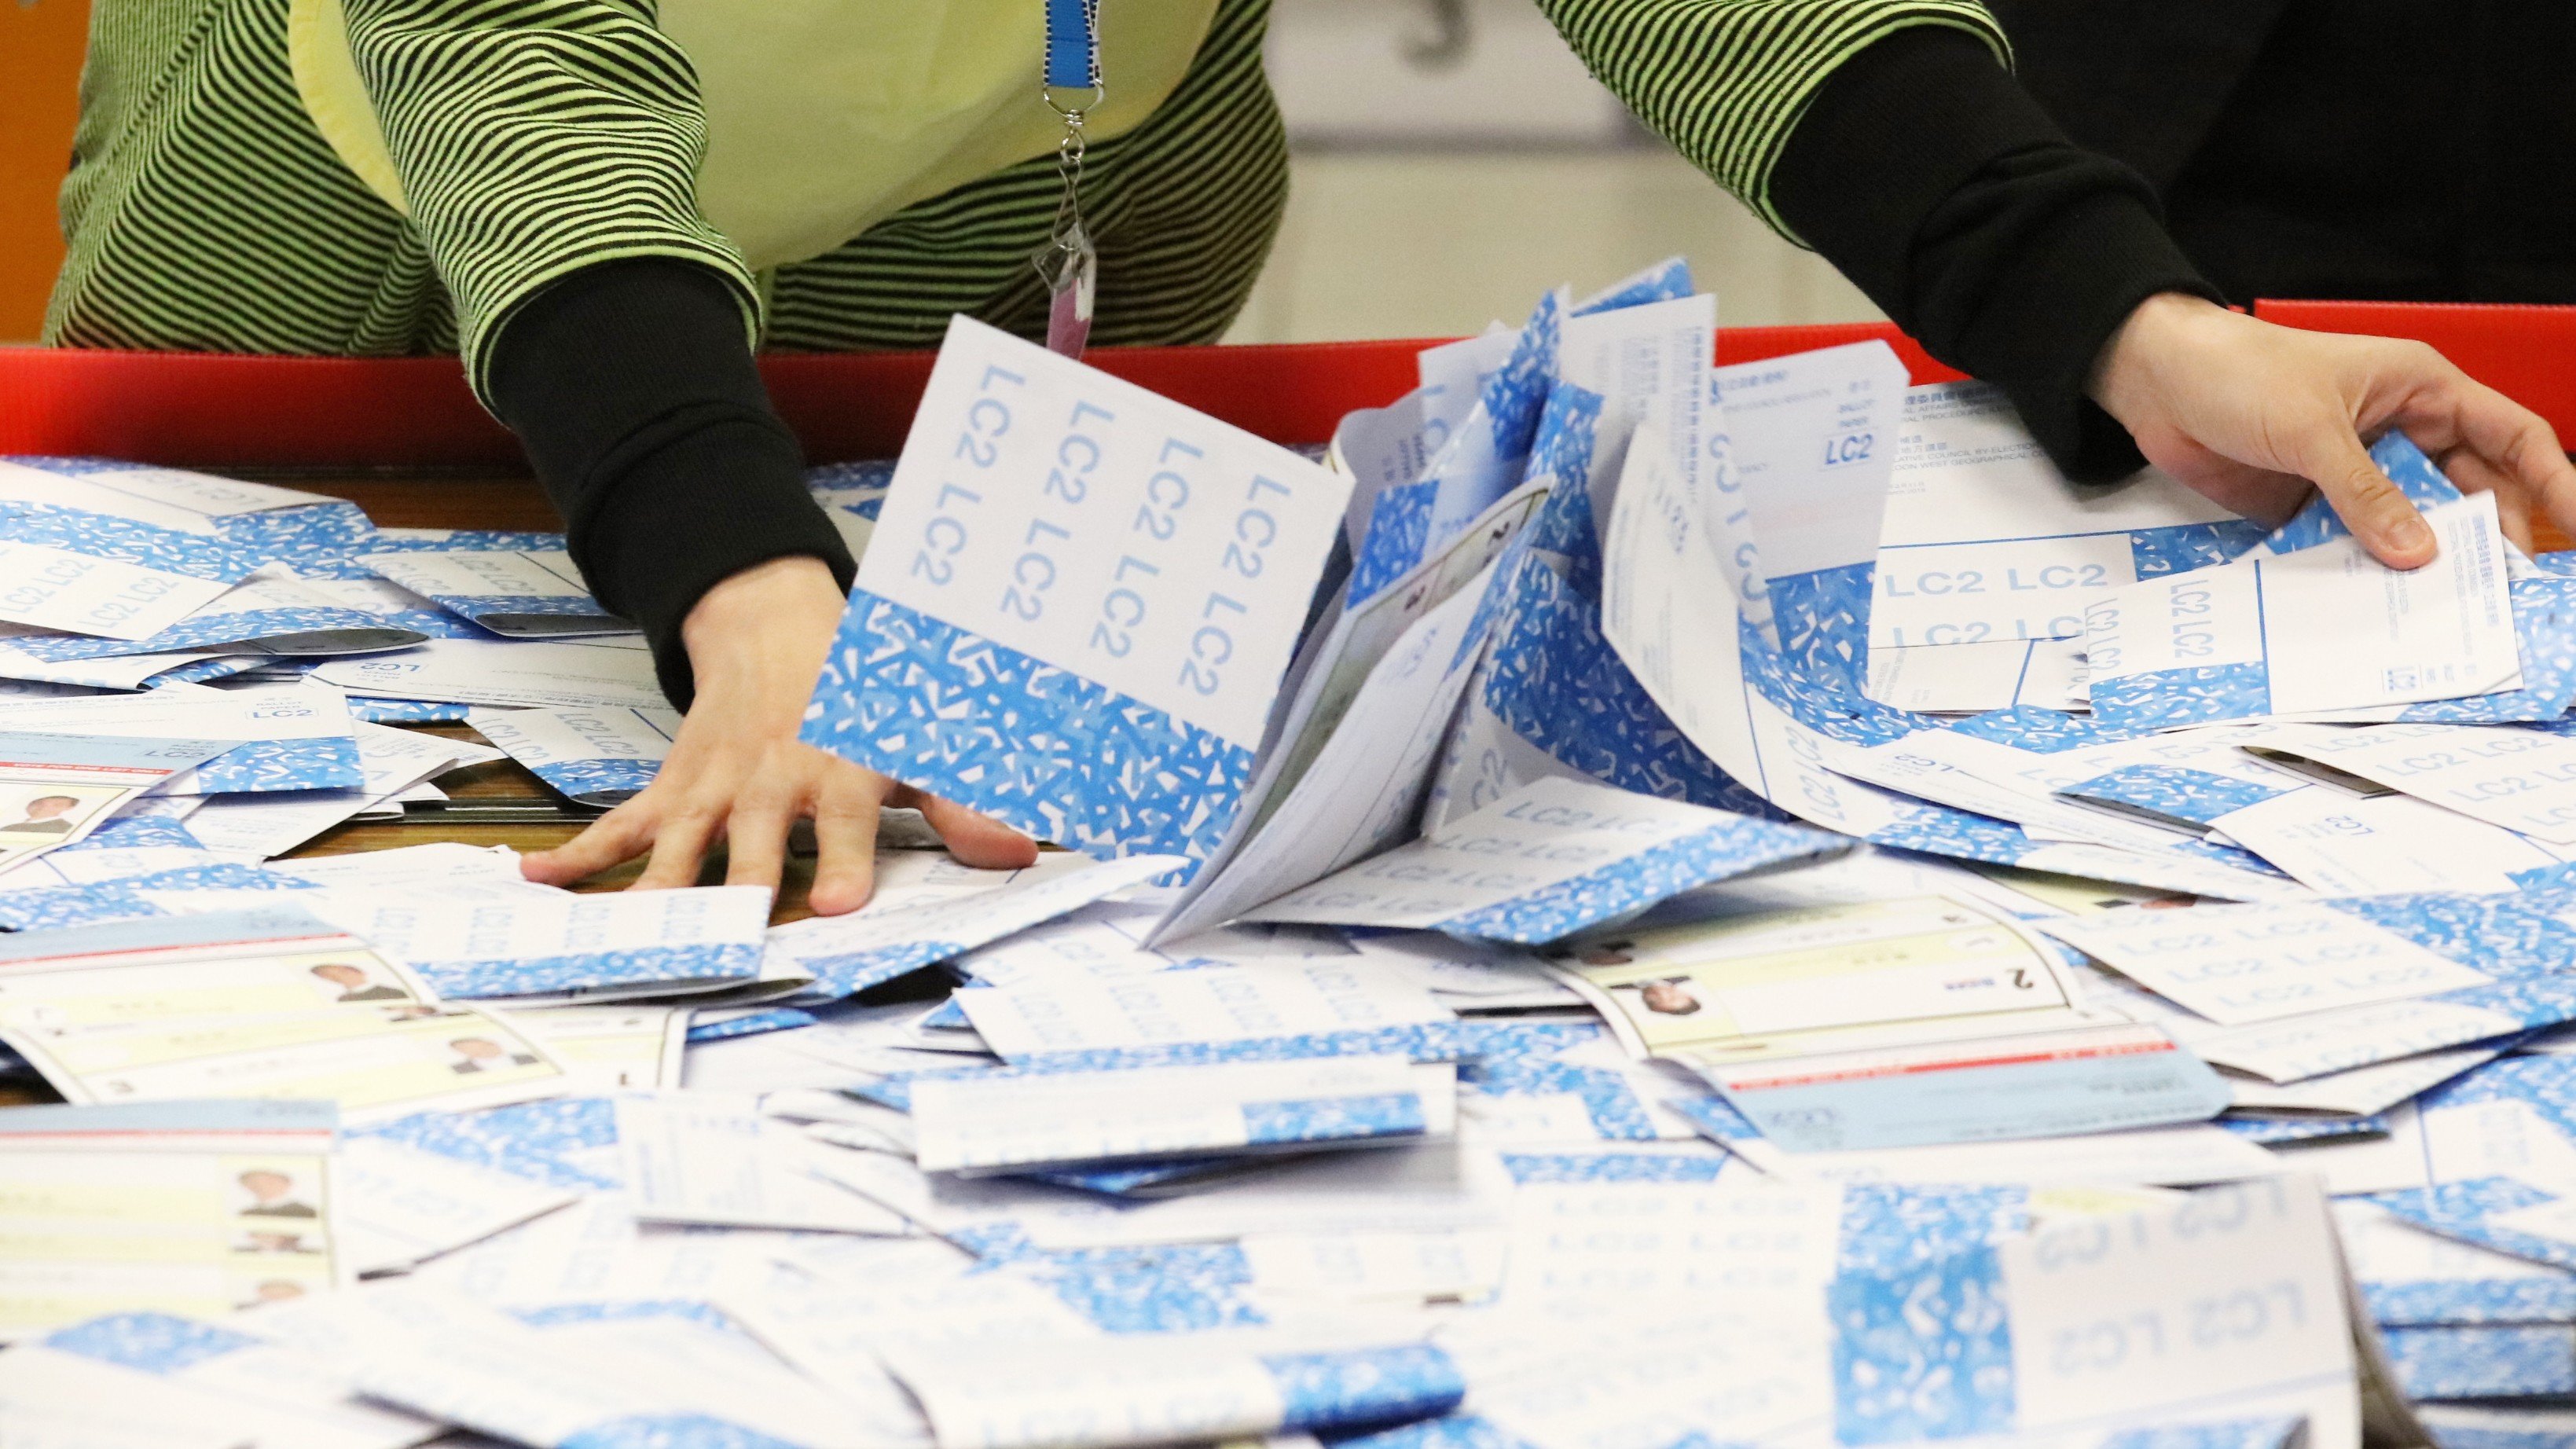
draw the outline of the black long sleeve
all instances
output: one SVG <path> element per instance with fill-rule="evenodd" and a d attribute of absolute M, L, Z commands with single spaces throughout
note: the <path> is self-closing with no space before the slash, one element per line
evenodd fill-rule
<path fill-rule="evenodd" d="M 652 647 L 658 678 L 676 707 L 687 708 L 694 684 L 679 626 L 705 590 L 734 572 L 771 559 L 807 554 L 824 560 L 846 591 L 856 567 L 835 529 L 805 488 L 799 444 L 770 405 L 744 335 L 741 309 L 726 283 L 705 267 L 650 257 L 586 267 L 540 293 L 506 320 L 493 346 L 488 386 L 499 417 L 519 435 L 541 482 L 567 522 L 569 551 L 601 604 L 638 624 Z"/>
<path fill-rule="evenodd" d="M 2137 303 L 2162 290 L 2218 297 L 2165 232 L 2152 188 L 2134 170 L 2074 146 L 1977 38 L 1944 28 L 1918 26 L 1871 45 L 1823 84 L 1789 138 L 1771 176 L 1770 196 L 1781 217 L 1938 359 L 2003 387 L 2049 454 L 2070 477 L 2090 482 L 2117 478 L 2144 462 L 2123 428 L 2085 395 L 2085 381 L 2102 346 Z"/>

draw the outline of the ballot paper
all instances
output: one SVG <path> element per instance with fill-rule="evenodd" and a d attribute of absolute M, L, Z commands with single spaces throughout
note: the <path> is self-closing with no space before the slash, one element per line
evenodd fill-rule
<path fill-rule="evenodd" d="M 113 816 L 79 839 L 0 874 L 0 893 L 112 881 L 173 869 L 226 862 L 248 863 L 242 857 L 208 849 L 179 820 L 130 814 Z"/>
<path fill-rule="evenodd" d="M 2429 724 L 2393 724 L 2344 728 L 2284 725 L 2266 733 L 2253 747 L 2314 762 L 2490 824 L 2558 846 L 2576 846 L 2576 740 L 2525 729 Z"/>
<path fill-rule="evenodd" d="M 380 1138 L 352 1137 L 338 1143 L 332 1162 L 336 1197 L 334 1224 L 342 1253 L 354 1272 L 361 1275 L 409 1270 L 430 1259 L 484 1239 L 571 1204 L 579 1194 L 511 1173 L 489 1169 Z"/>
<path fill-rule="evenodd" d="M 2278 894 L 2283 883 L 2227 863 L 2172 850 L 2142 851 L 2039 840 L 2011 823 L 1880 790 L 1830 769 L 1826 755 L 1837 738 L 1818 727 L 1819 704 L 1790 671 L 1792 662 L 1736 619 L 1734 631 L 1708 624 L 1705 590 L 1690 569 L 1699 521 L 1675 503 L 1642 489 L 1623 490 L 1613 513 L 1606 550 L 1601 631 L 1653 705 L 1728 778 L 1803 820 L 1874 842 L 2020 867 L 2235 899 Z M 1535 580 L 1545 589 L 1552 577 L 1539 569 Z"/>
<path fill-rule="evenodd" d="M 347 507 L 335 498 L 280 486 L 98 458 L 20 457 L 0 460 L 0 499 L 116 517 L 165 529 L 215 536 L 222 534 L 221 521 L 268 511 L 317 505 Z"/>
<path fill-rule="evenodd" d="M 2259 856 L 2312 890 L 2335 895 L 2376 894 L 2412 889 L 2483 892 L 2511 890 L 2515 873 L 2552 866 L 2576 853 L 2407 795 L 2360 797 L 2332 786 L 2316 785 L 2253 801 L 2212 818 L 2213 831 Z"/>
<path fill-rule="evenodd" d="M 1420 1060 L 1452 1059 L 1459 1049 L 1454 1014 L 1419 986 L 1377 978 L 1356 961 L 1324 960 L 1217 966 L 1118 980 L 1081 976 L 960 989 L 953 998 L 993 1053 L 1016 1065 L 1102 1068 L 1188 1062 L 1401 1054 Z"/>
<path fill-rule="evenodd" d="M 669 1091 L 618 1100 L 617 1133 L 633 1212 L 643 1221 L 847 1232 L 900 1236 L 910 1230 L 902 1217 L 816 1173 L 816 1163 L 834 1151 L 806 1138 L 788 1124 L 764 1115 L 753 1096 L 698 1091 Z"/>
<path fill-rule="evenodd" d="M 232 741 L 173 737 L 119 738 L 88 735 L 0 732 L 0 870 L 6 870 L 83 838 L 131 800 L 187 769 L 232 748 Z"/>
<path fill-rule="evenodd" d="M 384 578 L 504 638 L 542 639 L 634 632 L 634 625 L 607 612 L 592 597 L 568 553 L 558 550 L 524 551 L 406 551 L 365 555 L 361 562 Z"/>
<path fill-rule="evenodd" d="M 1750 914 L 1583 939 L 1558 950 L 1559 975 L 1598 1007 L 1632 1053 L 1678 1061 L 1715 1085 L 1774 1142 L 1793 1151 L 1830 1151 L 2091 1132 L 2213 1117 L 2229 1103 L 2225 1083 L 2161 1032 L 2091 1017 L 2077 1008 L 2077 990 L 2046 946 L 1994 912 L 1962 899 L 1925 897 Z"/>
<path fill-rule="evenodd" d="M 676 1314 L 534 1326 L 464 1295 L 424 1283 L 380 1286 L 319 1305 L 310 1329 L 336 1343 L 355 1385 L 373 1399 L 521 1444 L 560 1449 L 615 1442 L 717 1442 L 794 1445 L 802 1449 L 867 1449 L 888 1441 L 851 1422 L 851 1410 L 744 1338 Z"/>
<path fill-rule="evenodd" d="M 939 895 L 835 917 L 814 917 L 769 929 L 764 944 L 764 970 L 812 978 L 801 996 L 825 1000 L 841 998 L 940 960 L 950 959 L 1186 865 L 1181 857 L 1147 855 L 1099 863 L 1069 852 L 1049 852 L 1030 868 L 1014 872 L 972 872 L 990 878 L 972 893 Z"/>
<path fill-rule="evenodd" d="M 259 560 L 226 542 L 117 517 L 0 501 L 8 541 L 0 545 L 0 566 L 13 585 L 0 599 L 0 620 L 41 630 L 127 642 L 150 639 L 206 607 L 254 572 Z"/>
<path fill-rule="evenodd" d="M 2155 469 L 2109 488 L 2078 488 L 2056 470 L 1998 388 L 1961 382 L 1915 392 L 1887 494 L 1869 612 L 1871 649 L 2064 639 L 2085 634 L 2087 606 L 2139 580 L 2224 562 L 2255 546 L 2263 530 Z"/>
<path fill-rule="evenodd" d="M 888 1366 L 921 1403 L 941 1449 L 1095 1449 L 1210 1441 L 1409 1420 L 1439 1413 L 1456 1404 L 1467 1388 L 1447 1354 L 1429 1343 L 1360 1339 L 1355 1342 L 1267 1341 L 1261 1334 L 1206 1334 L 1058 1339 L 1010 1337 L 918 1346 L 890 1340 L 882 1350 Z"/>
<path fill-rule="evenodd" d="M 580 895 L 522 883 L 520 889 L 459 903 L 434 893 L 324 888 L 305 895 L 300 904 L 409 963 L 444 996 L 454 998 L 588 998 L 705 989 L 751 978 L 758 970 L 772 893 L 767 887 L 730 886 Z"/>
<path fill-rule="evenodd" d="M 1453 1068 L 1446 1064 L 1417 1064 L 1402 1056 L 1351 1056 L 1309 1060 L 1255 1061 L 1082 1072 L 1010 1072 L 923 1076 L 906 1083 L 917 1161 L 924 1170 L 975 1173 L 1067 1163 L 1159 1157 L 1206 1151 L 1302 1150 L 1449 1133 L 1456 1120 Z"/>
<path fill-rule="evenodd" d="M 2520 689 L 2522 676 L 2493 496 L 2484 494 L 2426 512 L 2441 552 L 2421 569 L 2401 573 L 2376 562 L 2349 536 L 2284 556 L 2253 555 L 2228 564 L 2148 579 L 2088 602 L 2085 628 L 2090 696 L 2097 717 L 2121 727 L 2149 728 L 2457 697 Z"/>
<path fill-rule="evenodd" d="M 314 671 L 315 677 L 358 694 L 397 699 L 515 707 L 666 708 L 666 703 L 654 679 L 650 654 L 623 641 L 548 642 L 459 639 L 435 639 L 396 654 L 330 660 Z"/>
<path fill-rule="evenodd" d="M 15 1030 L 70 1035 L 91 1028 L 174 1019 L 243 1021 L 338 1006 L 369 1012 L 382 1006 L 434 1004 L 438 998 L 406 965 L 289 903 L 260 908 L 150 921 L 22 933 L 0 942 L 0 1018 Z"/>
<path fill-rule="evenodd" d="M 601 1093 L 680 1086 L 692 1019 L 690 1008 L 665 1005 L 548 1006 L 496 1010 L 496 1014 L 546 1047 L 569 1073 L 568 1092 Z"/>
<path fill-rule="evenodd" d="M 401 1449 L 439 1431 L 435 1422 L 360 1400 L 334 1371 L 330 1355 L 287 1346 L 250 1331 L 250 1315 L 196 1318 L 149 1310 L 111 1314 L 65 1327 L 12 1352 L 0 1370 L 0 1415 L 9 1419 L 14 1438 L 31 1411 L 67 1410 L 72 1418 L 115 1424 L 129 1416 L 173 1422 L 155 1424 L 136 1439 L 67 1437 L 60 1443 L 174 1446 L 199 1442 L 196 1433 L 234 1436 L 220 1442 L 286 1445 L 345 1445 L 352 1449 Z M 273 1302 L 313 1301 L 300 1294 L 283 1295 L 283 1280 L 271 1284 Z M 25 1441 L 36 1447 L 59 1442 L 34 1434 Z"/>
<path fill-rule="evenodd" d="M 326 830 L 450 769 L 500 758 L 499 752 L 471 742 L 359 722 L 352 724 L 363 783 L 355 790 L 304 790 L 225 795 L 209 799 L 189 816 L 191 833 L 211 848 L 266 858 L 283 854 Z"/>
<path fill-rule="evenodd" d="M 475 708 L 467 721 L 489 741 L 576 804 L 605 808 L 621 804 L 653 781 L 679 728 L 679 712 L 661 707 L 569 707 L 523 709 Z"/>
<path fill-rule="evenodd" d="M 365 654 L 420 643 L 423 633 L 367 611 L 346 607 L 333 597 L 271 565 L 148 633 L 102 638 L 25 634 L 11 640 L 12 648 L 40 659 L 55 661 L 93 660 L 112 656 L 226 648 L 292 656 Z"/>
<path fill-rule="evenodd" d="M 2075 1429 L 2140 1416 L 2305 1417 L 2311 1444 L 2351 1449 L 2360 1443 L 2360 1406 L 2345 1283 L 2323 1194 L 2311 1180 L 2292 1177 L 2213 1188 L 2170 1207 L 2047 1227 L 2025 1237 L 1894 1270 L 1845 1269 L 1833 1282 L 1836 1436 L 1847 1443 Z"/>
<path fill-rule="evenodd" d="M 1824 833 L 1640 795 L 1599 784 L 1551 778 L 1532 782 L 1485 808 L 1411 842 L 1285 895 L 1245 915 L 1246 920 L 1435 929 L 1461 936 L 1539 944 L 1713 881 L 1841 848 Z"/>
<path fill-rule="evenodd" d="M 0 1011 L 0 1037 L 72 1103 L 182 1101 L 218 1095 L 259 1099 L 314 1098 L 338 1103 L 344 1122 L 375 1122 L 425 1110 L 461 1110 L 551 1096 L 561 1089 L 565 1073 L 536 1043 L 486 1013 L 421 1005 L 326 1006 L 288 1013 L 210 1017 L 157 1017 L 89 1026 L 54 1027 L 41 1022 L 42 1002 Z"/>
<path fill-rule="evenodd" d="M 2422 996 L 2488 984 L 2495 978 L 2473 966 L 2450 959 L 2333 903 L 2265 903 L 2184 911 L 2130 911 L 2044 922 L 2039 928 L 2078 947 L 2121 973 L 2213 1021 L 2231 1025 Z"/>
<path fill-rule="evenodd" d="M 212 1316 L 246 1304 L 331 1290 L 349 1276 L 333 1238 L 332 1111 L 328 1103 L 185 1100 L 150 1104 L 15 1107 L 0 1116 L 0 1229 L 12 1247 L 0 1257 L 0 1341 L 13 1341 L 102 1314 L 150 1310 Z"/>
<path fill-rule="evenodd" d="M 1094 852 L 1208 855 L 1234 821 L 1351 484 L 1295 454 L 967 319 L 954 319 L 879 521 L 880 547 L 871 549 L 805 723 L 806 741 L 1068 846 Z M 1044 701 L 1049 723 L 1029 728 L 1031 702 Z M 1053 681 L 1032 697 L 1029 680 Z"/>
<path fill-rule="evenodd" d="M 343 696 L 329 686 L 302 682 L 217 689 L 175 682 L 145 694 L 0 700 L 0 728 L 112 739 L 196 738 L 228 740 L 230 746 L 216 757 L 155 787 L 162 795 L 353 788 L 362 782 L 357 743 Z"/>
<path fill-rule="evenodd" d="M 1857 688 L 1861 642 L 1845 632 L 1866 616 L 1870 577 L 1906 394 L 1907 368 L 1884 342 L 1872 341 L 1718 368 L 1713 375 L 1725 418 L 1727 465 L 1744 500 L 1776 624 L 1770 639 L 1821 676 Z M 1722 506 L 1705 517 L 1719 542 L 1733 538 Z"/>

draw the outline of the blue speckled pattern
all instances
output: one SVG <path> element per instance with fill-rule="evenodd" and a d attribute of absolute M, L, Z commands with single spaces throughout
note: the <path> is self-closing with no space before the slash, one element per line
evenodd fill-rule
<path fill-rule="evenodd" d="M 1846 1446 L 2007 1432 L 2014 1426 L 2017 1410 L 2010 1329 L 1999 1260 L 1990 1247 L 1925 1261 L 1909 1270 L 1880 1273 L 1842 1271 L 1828 1289 L 1833 1335 L 1836 1437 Z"/>
<path fill-rule="evenodd" d="M 1242 1110 L 1247 1144 L 1274 1145 L 1400 1135 L 1420 1134 L 1428 1127 L 1423 1103 L 1417 1092 L 1399 1092 L 1360 1096 L 1243 1103 Z"/>
<path fill-rule="evenodd" d="M 558 1188 L 587 1192 L 616 1191 L 623 1183 L 590 1165 L 618 1141 L 614 1099 L 576 1096 L 463 1113 L 427 1112 L 348 1132 L 352 1136 L 381 1138 L 465 1163 L 540 1181 Z"/>
<path fill-rule="evenodd" d="M 805 742 L 990 814 L 1035 836 L 1097 855 L 1170 852 L 1203 862 L 1214 850 L 1240 806 L 1254 764 L 1253 752 L 1097 684 L 861 590 L 854 592 L 800 735 Z"/>
<path fill-rule="evenodd" d="M 254 793 L 326 789 L 357 789 L 365 783 L 355 736 L 329 737 L 248 742 L 196 767 L 193 781 L 201 794 Z"/>
<path fill-rule="evenodd" d="M 1278 1386 L 1283 1410 L 1280 1429 L 1295 1433 L 1411 1420 L 1445 1413 L 1459 1405 L 1467 1389 L 1463 1373 L 1446 1352 L 1428 1343 L 1347 1351 L 1265 1355 L 1259 1361 Z"/>
<path fill-rule="evenodd" d="M 2268 666 L 2258 662 L 2145 672 L 2091 682 L 2090 697 L 2095 717 L 2114 726 L 2137 729 L 2162 729 L 2251 718 L 2270 713 Z"/>
<path fill-rule="evenodd" d="M 590 988 L 673 982 L 700 983 L 748 979 L 758 973 L 761 949 L 757 943 L 705 943 L 487 960 L 414 961 L 415 970 L 442 996 L 453 999 L 483 999 L 545 994 Z"/>
<path fill-rule="evenodd" d="M 156 1375 L 176 1374 L 198 1363 L 261 1344 L 261 1340 L 225 1327 L 164 1313 L 144 1311 L 113 1314 L 54 1331 L 42 1339 L 43 1346 Z"/>
<path fill-rule="evenodd" d="M 710 1415 L 691 1413 L 638 1415 L 584 1428 L 558 1441 L 553 1449 L 807 1449 L 801 1446 Z"/>
<path fill-rule="evenodd" d="M 1492 906 L 1442 920 L 1435 928 L 1462 937 L 1535 944 L 1551 941 L 1705 884 L 1776 865 L 1845 850 L 1842 839 L 1828 832 L 1739 815 L 1692 835 L 1663 843 L 1581 875 Z"/>
<path fill-rule="evenodd" d="M 2501 1325 L 2384 1328 L 2381 1337 L 2400 1387 L 2412 1399 L 2518 1398 L 2576 1394 L 2576 1332 L 2564 1326 Z"/>
<path fill-rule="evenodd" d="M 2140 763 L 2124 766 L 2059 789 L 2056 794 L 2070 799 L 2124 805 L 2175 819 L 2210 825 L 2222 815 L 2260 803 L 2300 787 L 2286 777 L 2278 788 L 2254 781 L 2186 767 Z"/>
<path fill-rule="evenodd" d="M 1587 1151 L 1507 1152 L 1501 1154 L 1502 1163 L 1517 1184 L 1652 1182 L 1661 1183 L 1704 1183 L 1747 1171 L 1733 1159 L 1719 1156 L 1696 1156 L 1667 1152 L 1599 1150 Z"/>

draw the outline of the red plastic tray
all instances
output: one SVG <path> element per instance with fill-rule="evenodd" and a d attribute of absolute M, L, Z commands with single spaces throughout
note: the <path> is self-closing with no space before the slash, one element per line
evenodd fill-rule
<path fill-rule="evenodd" d="M 0 348 L 0 453 L 104 456 L 171 465 L 334 468 L 521 467 L 515 443 L 472 399 L 453 358 L 351 359 Z M 1113 373 L 1282 443 L 1322 442 L 1345 412 L 1394 400 L 1414 383 L 1413 355 L 1427 340 L 1099 350 L 1089 360 Z M 2543 413 L 2565 437 L 2576 436 L 2576 308 L 2263 302 L 2256 313 L 2291 325 L 2422 338 L 2443 349 L 2466 369 Z M 816 463 L 894 455 L 930 369 L 927 353 L 766 356 L 761 365 L 778 405 Z M 1920 383 L 1958 378 L 1886 324 L 1721 329 L 1718 360 L 1737 363 L 1875 337 L 1892 343 Z"/>

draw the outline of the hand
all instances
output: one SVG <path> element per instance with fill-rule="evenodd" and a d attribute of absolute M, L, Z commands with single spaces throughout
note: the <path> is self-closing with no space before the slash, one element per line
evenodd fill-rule
<path fill-rule="evenodd" d="M 863 905 L 872 891 L 874 846 L 880 809 L 887 805 L 918 807 L 961 863 L 986 868 L 1023 868 L 1036 860 L 1036 845 L 1007 826 L 797 741 L 798 728 L 845 603 L 827 567 L 809 556 L 773 560 L 732 575 L 708 591 L 686 617 L 682 632 L 697 682 L 697 695 L 654 782 L 561 847 L 524 858 L 527 879 L 565 885 L 649 851 L 652 857 L 636 889 L 673 888 L 695 883 L 704 853 L 720 836 L 730 843 L 727 883 L 777 887 L 788 836 L 797 818 L 812 817 L 820 856 L 808 901 L 817 914 L 841 914 Z"/>
<path fill-rule="evenodd" d="M 2095 365 L 2089 392 L 2131 432 L 2148 459 L 2213 501 L 2268 524 L 2285 520 L 2315 485 L 2368 551 L 2394 568 L 2418 568 L 2436 556 L 2433 536 L 2408 499 L 2371 463 L 2362 439 L 2401 429 L 2466 493 L 2493 492 L 2502 529 L 2519 548 L 2531 550 L 2529 519 L 2535 503 L 2563 529 L 2576 530 L 2576 475 L 2547 422 L 2468 376 L 2423 343 L 2302 331 L 2263 322 L 2186 294 L 2165 293 L 2139 304 L 2109 341 Z"/>

